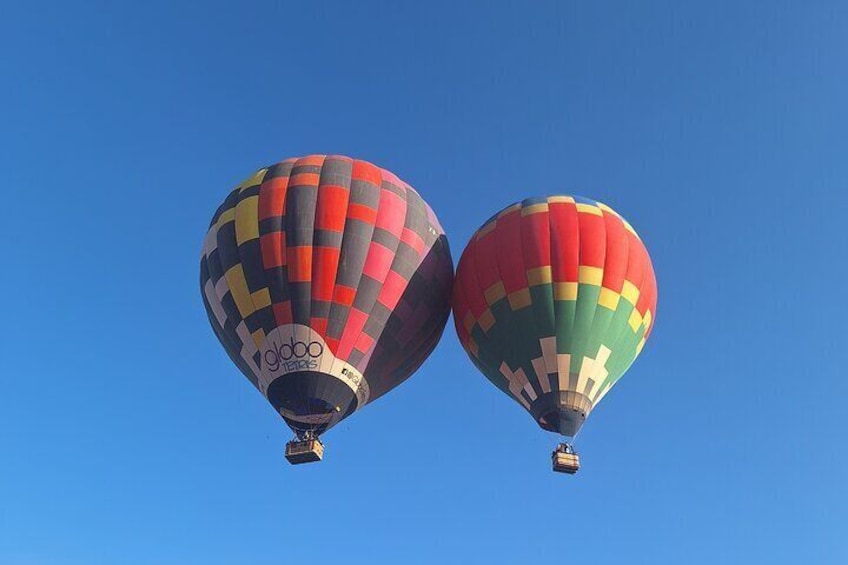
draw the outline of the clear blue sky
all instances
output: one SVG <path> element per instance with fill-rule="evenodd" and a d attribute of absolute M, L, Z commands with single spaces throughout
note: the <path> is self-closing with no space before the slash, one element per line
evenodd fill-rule
<path fill-rule="evenodd" d="M 561 558 L 581 563 L 848 563 L 845 346 L 848 178 L 848 4 L 841 1 L 647 1 L 456 2 L 26 2 L 18 0 L 0 7 L 0 185 L 3 194 L 0 359 L 0 564 L 9 565 L 375 563 L 542 563 Z M 208 220 L 227 190 L 262 164 L 312 152 L 347 153 L 391 169 L 418 189 L 440 215 L 457 259 L 468 237 L 492 212 L 524 196 L 573 191 L 607 202 L 634 223 L 652 253 L 659 283 L 657 328 L 639 360 L 589 420 L 579 440 L 585 468 L 574 478 L 550 473 L 549 452 L 555 441 L 473 369 L 450 329 L 417 376 L 327 434 L 328 460 L 294 469 L 281 456 L 288 428 L 228 360 L 208 327 L 198 289 L 198 256 Z"/>

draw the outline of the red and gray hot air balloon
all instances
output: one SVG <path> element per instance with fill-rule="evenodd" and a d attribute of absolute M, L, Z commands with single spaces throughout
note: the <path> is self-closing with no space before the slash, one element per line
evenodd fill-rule
<path fill-rule="evenodd" d="M 287 445 L 287 457 L 294 463 L 321 459 L 323 449 L 317 436 L 409 378 L 438 343 L 449 314 L 453 269 L 448 243 L 436 216 L 415 190 L 390 172 L 364 161 L 341 156 L 312 155 L 289 160 L 261 169 L 233 190 L 214 214 L 206 237 L 201 260 L 201 291 L 212 328 L 233 362 L 290 426 L 299 439 Z"/>
<path fill-rule="evenodd" d="M 645 245 L 630 224 L 608 206 L 586 198 L 566 196 L 527 199 L 504 208 L 475 232 L 461 257 L 454 282 L 453 312 L 459 339 L 476 367 L 494 384 L 529 412 L 540 427 L 573 439 L 588 416 L 638 356 L 651 332 L 656 315 L 657 287 L 653 267 Z M 579 460 L 570 445 L 564 442 L 553 454 L 554 470 L 572 473 L 579 469 Z"/>

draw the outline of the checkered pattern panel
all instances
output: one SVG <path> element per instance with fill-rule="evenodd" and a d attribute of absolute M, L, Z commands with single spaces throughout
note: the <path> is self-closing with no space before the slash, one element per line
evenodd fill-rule
<path fill-rule="evenodd" d="M 201 261 L 201 291 L 214 332 L 235 363 L 256 386 L 261 368 L 260 350 L 267 334 L 278 326 L 292 323 L 307 326 L 320 335 L 337 358 L 354 366 L 368 380 L 371 401 L 405 380 L 435 348 L 449 314 L 453 266 L 444 232 L 430 208 L 414 189 L 391 173 L 372 164 L 342 156 L 312 155 L 286 161 L 261 169 L 234 189 L 215 213 L 205 239 Z"/>
<path fill-rule="evenodd" d="M 632 226 L 608 206 L 592 200 L 569 196 L 551 196 L 525 200 L 505 208 L 480 227 L 465 249 L 458 265 L 453 301 L 454 318 L 459 339 L 477 367 L 497 386 L 529 411 L 536 400 L 553 392 L 573 392 L 586 396 L 594 407 L 636 359 L 653 327 L 657 300 L 657 284 L 648 251 Z"/>

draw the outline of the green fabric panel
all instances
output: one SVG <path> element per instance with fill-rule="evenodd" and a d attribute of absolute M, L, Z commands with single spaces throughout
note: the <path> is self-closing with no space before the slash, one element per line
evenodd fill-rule
<path fill-rule="evenodd" d="M 638 339 L 634 341 L 634 333 L 629 323 L 629 319 L 635 307 L 625 300 L 621 299 L 615 314 L 607 331 L 608 337 L 607 347 L 611 349 L 612 353 L 607 365 L 609 373 L 608 379 L 618 380 L 632 361 Z"/>
<path fill-rule="evenodd" d="M 573 343 L 571 363 L 571 373 L 579 373 L 583 361 L 583 357 L 587 356 L 587 345 L 589 334 L 594 317 L 598 299 L 601 287 L 587 284 L 578 284 L 578 290 L 576 308 L 575 322 L 573 330 Z"/>
<path fill-rule="evenodd" d="M 574 334 L 573 330 L 576 317 L 576 309 L 577 303 L 572 299 L 567 301 L 556 301 L 554 306 L 555 310 L 555 314 L 557 350 L 557 354 L 573 354 Z"/>
<path fill-rule="evenodd" d="M 510 356 L 511 349 L 507 314 L 509 307 L 505 300 L 501 300 L 491 307 L 492 312 L 495 322 L 485 334 L 479 326 L 473 327 L 472 334 L 476 340 L 480 357 L 487 367 L 487 371 L 484 372 L 491 381 L 497 385 L 508 394 L 512 394 L 509 390 L 509 383 L 500 371 L 501 364 L 505 362 L 511 366 L 515 365 Z"/>
<path fill-rule="evenodd" d="M 532 302 L 531 306 L 535 320 L 536 333 L 535 348 L 538 354 L 530 358 L 529 360 L 535 359 L 543 356 L 543 354 L 539 340 L 556 335 L 555 312 L 552 284 L 542 284 L 530 288 Z M 535 371 L 531 364 L 532 374 L 535 375 Z M 555 379 L 549 377 L 548 382 Z M 557 386 L 554 382 L 552 386 Z"/>
<path fill-rule="evenodd" d="M 540 345 L 537 321 L 533 307 L 526 307 L 519 310 L 513 311 L 509 323 L 512 329 L 511 335 L 514 345 L 514 363 L 509 366 L 515 370 L 520 366 L 524 368 L 524 372 L 538 395 L 542 395 L 542 390 L 531 364 L 532 359 L 540 357 L 542 354 Z"/>
<path fill-rule="evenodd" d="M 503 361 L 499 348 L 487 347 L 478 347 L 478 358 L 472 359 L 479 370 L 496 386 L 502 391 L 508 395 L 513 395 L 509 389 L 509 383 L 500 371 L 500 366 Z M 491 329 L 489 334 L 484 333 L 481 327 L 475 324 L 470 333 L 477 344 L 486 343 L 493 339 Z"/>
<path fill-rule="evenodd" d="M 596 358 L 602 344 L 610 341 L 610 335 L 608 331 L 614 312 L 602 306 L 596 306 L 595 313 L 591 328 L 589 332 L 585 351 L 588 356 L 592 358 Z"/>
<path fill-rule="evenodd" d="M 512 398 L 508 380 L 500 372 L 501 363 L 506 363 L 514 372 L 522 369 L 537 395 L 544 394 L 531 361 L 542 356 L 539 340 L 546 337 L 556 336 L 557 353 L 572 355 L 569 388 L 573 391 L 585 356 L 595 359 L 602 345 L 610 349 L 611 353 L 606 365 L 608 375 L 604 382 L 595 384 L 592 394 L 593 400 L 607 383 L 615 384 L 635 359 L 636 349 L 644 334 L 644 327 L 634 333 L 628 322 L 634 306 L 621 298 L 614 312 L 597 304 L 601 288 L 597 286 L 581 284 L 578 288 L 578 301 L 553 301 L 553 285 L 540 285 L 530 289 L 532 305 L 513 311 L 506 296 L 490 307 L 496 323 L 485 333 L 476 323 L 471 332 L 479 348 L 479 359 L 475 360 L 475 366 L 496 386 Z M 551 387 L 555 390 L 559 384 L 552 377 Z"/>
<path fill-rule="evenodd" d="M 622 339 L 617 343 L 607 364 L 607 368 L 609 373 L 603 384 L 608 382 L 614 386 L 617 381 L 621 378 L 627 369 L 632 363 L 635 358 L 637 345 L 644 334 L 644 330 L 634 333 L 628 324 L 627 331 L 622 333 Z"/>
<path fill-rule="evenodd" d="M 634 308 L 632 304 L 623 299 L 619 303 L 607 329 L 604 345 L 611 350 L 611 356 L 607 363 L 607 369 L 609 373 L 608 379 L 617 380 L 629 364 L 628 358 L 635 354 L 635 345 L 629 346 L 628 341 L 633 335 L 633 331 L 629 324 L 629 318 Z"/>
<path fill-rule="evenodd" d="M 529 306 L 518 311 L 512 310 L 506 297 L 492 304 L 490 308 L 496 322 L 489 330 L 485 338 L 478 341 L 480 356 L 485 362 L 488 370 L 484 372 L 491 381 L 510 395 L 507 379 L 500 373 L 500 365 L 504 362 L 514 371 L 521 367 L 534 353 L 534 324 L 533 309 Z M 525 368 L 525 373 L 528 379 L 532 383 L 538 394 L 540 390 L 533 373 L 527 373 Z M 539 350 L 538 343 L 538 338 L 535 338 L 535 349 Z"/>
<path fill-rule="evenodd" d="M 623 332 L 623 338 L 617 347 L 616 355 L 610 359 L 611 368 L 609 378 L 613 384 L 618 381 L 635 359 L 638 345 L 644 335 L 644 328 L 640 328 L 635 334 L 629 326 L 626 332 Z"/>
<path fill-rule="evenodd" d="M 486 348 L 498 348 L 491 353 L 497 356 L 507 363 L 511 368 L 515 368 L 520 362 L 519 356 L 513 335 L 517 330 L 514 324 L 513 314 L 507 300 L 504 298 L 494 303 L 490 308 L 494 317 L 495 321 L 494 325 L 490 328 L 488 335 L 493 338 L 490 342 L 486 343 Z"/>
<path fill-rule="evenodd" d="M 529 288 L 532 302 L 531 307 L 533 311 L 535 333 L 538 338 L 555 335 L 555 313 L 553 295 L 553 284 L 543 284 Z"/>

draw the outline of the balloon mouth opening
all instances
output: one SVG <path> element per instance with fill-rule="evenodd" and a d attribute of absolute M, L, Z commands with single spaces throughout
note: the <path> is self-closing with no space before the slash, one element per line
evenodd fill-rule
<path fill-rule="evenodd" d="M 291 373 L 274 380 L 268 388 L 268 400 L 295 433 L 300 434 L 308 432 L 318 435 L 323 433 L 356 410 L 357 406 L 357 399 L 350 387 L 333 375 L 317 372 L 307 372 Z"/>
<path fill-rule="evenodd" d="M 539 421 L 539 425 L 544 429 L 548 431 L 555 432 L 561 435 L 569 437 L 574 437 L 582 426 L 586 419 L 587 413 L 577 409 L 563 407 L 556 411 L 551 412 L 542 417 Z"/>
<path fill-rule="evenodd" d="M 588 397 L 582 394 L 570 391 L 558 391 L 542 395 L 531 406 L 531 413 L 541 428 L 568 437 L 574 437 L 582 426 L 592 409 L 592 404 Z"/>

